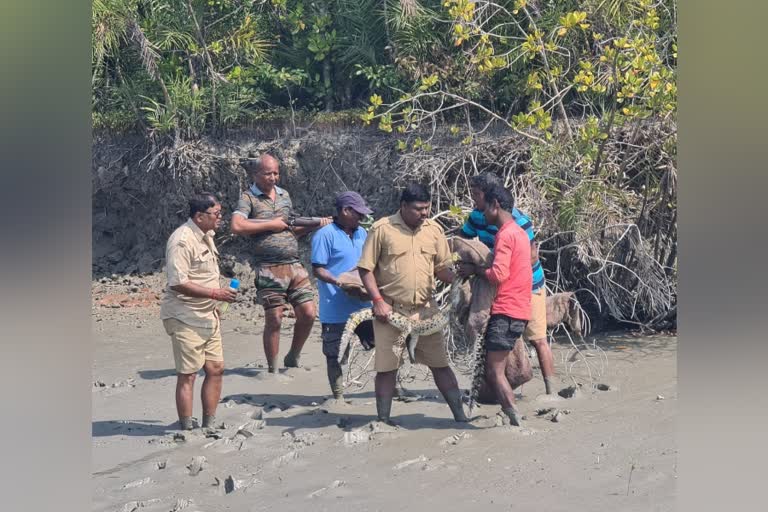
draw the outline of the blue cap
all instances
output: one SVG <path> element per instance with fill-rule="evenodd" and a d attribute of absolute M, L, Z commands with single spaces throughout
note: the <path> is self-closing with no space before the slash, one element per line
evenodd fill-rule
<path fill-rule="evenodd" d="M 231 279 L 230 284 L 230 288 L 235 289 L 235 290 L 239 288 L 240 283 L 238 279 Z"/>
<path fill-rule="evenodd" d="M 350 207 L 361 215 L 367 215 L 373 213 L 373 212 L 366 204 L 361 195 L 353 191 L 346 191 L 337 195 L 335 199 L 335 204 L 336 208 Z"/>

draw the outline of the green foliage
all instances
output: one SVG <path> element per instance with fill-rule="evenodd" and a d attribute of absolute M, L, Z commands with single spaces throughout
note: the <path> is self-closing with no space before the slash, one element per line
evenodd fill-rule
<path fill-rule="evenodd" d="M 458 142 L 469 144 L 493 124 L 526 134 L 538 142 L 549 141 L 559 130 L 578 148 L 586 163 L 599 163 L 601 142 L 615 129 L 636 119 L 674 115 L 676 108 L 676 20 L 673 0 L 566 0 L 559 2 L 464 0 L 271 0 L 264 2 L 242 2 L 238 0 L 92 0 L 92 67 L 94 127 L 114 129 L 144 127 L 156 135 L 186 138 L 238 127 L 277 107 L 310 112 L 364 108 L 363 121 L 405 138 L 405 147 L 422 151 L 427 143 L 421 129 L 444 123 Z M 588 122 L 583 128 L 570 128 L 575 119 Z"/>

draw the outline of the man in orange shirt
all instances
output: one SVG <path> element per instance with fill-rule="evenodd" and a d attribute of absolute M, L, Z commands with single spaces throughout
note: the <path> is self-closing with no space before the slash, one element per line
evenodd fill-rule
<path fill-rule="evenodd" d="M 497 293 L 491 308 L 491 315 L 487 327 L 485 341 L 487 354 L 486 369 L 488 378 L 495 389 L 504 413 L 513 425 L 520 426 L 520 415 L 515 405 L 514 393 L 505 374 L 506 361 L 517 340 L 524 332 L 531 314 L 532 274 L 530 244 L 527 234 L 515 221 L 513 216 L 514 200 L 510 192 L 498 184 L 488 187 L 485 191 L 485 202 L 484 215 L 488 225 L 495 225 L 498 229 L 494 245 L 494 259 L 490 269 L 463 263 L 458 273 L 463 276 L 474 274 L 481 275 L 497 286 Z"/>

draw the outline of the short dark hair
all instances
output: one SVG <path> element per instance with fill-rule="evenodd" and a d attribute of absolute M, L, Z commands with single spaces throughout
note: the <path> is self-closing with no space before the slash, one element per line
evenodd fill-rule
<path fill-rule="evenodd" d="M 189 199 L 189 217 L 193 218 L 197 212 L 205 212 L 210 208 L 220 203 L 215 194 L 208 192 L 201 192 Z"/>
<path fill-rule="evenodd" d="M 474 188 L 478 188 L 482 191 L 485 192 L 486 189 L 494 185 L 502 185 L 502 182 L 500 178 L 494 174 L 487 172 L 470 177 L 470 181 L 469 179 L 470 187 Z"/>
<path fill-rule="evenodd" d="M 425 185 L 417 183 L 409 183 L 403 190 L 401 196 L 401 202 L 411 203 L 412 202 L 431 202 L 431 195 L 428 188 Z"/>
<path fill-rule="evenodd" d="M 513 194 L 499 184 L 497 184 L 486 188 L 483 192 L 486 205 L 492 204 L 494 200 L 498 201 L 500 208 L 511 213 L 514 207 L 514 199 Z"/>

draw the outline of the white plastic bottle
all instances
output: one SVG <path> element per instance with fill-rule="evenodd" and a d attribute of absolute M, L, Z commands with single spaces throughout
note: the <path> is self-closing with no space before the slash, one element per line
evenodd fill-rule
<path fill-rule="evenodd" d="M 230 302 L 221 301 L 218 308 L 220 313 L 225 314 L 228 309 L 230 305 Z M 238 279 L 231 279 L 229 289 L 234 292 L 237 292 L 239 287 L 240 283 Z"/>

